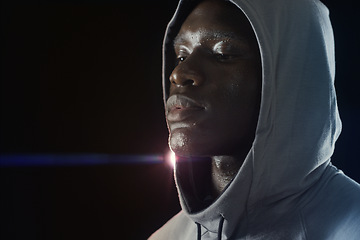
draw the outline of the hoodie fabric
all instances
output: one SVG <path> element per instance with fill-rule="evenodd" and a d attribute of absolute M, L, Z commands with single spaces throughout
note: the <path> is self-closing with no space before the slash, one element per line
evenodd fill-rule
<path fill-rule="evenodd" d="M 331 158 L 341 127 L 334 86 L 335 71 L 334 42 L 328 9 L 318 0 L 235 0 L 231 1 L 245 14 L 252 26 L 258 41 L 262 62 L 262 98 L 255 140 L 242 166 L 233 180 L 218 198 L 214 200 L 205 208 L 199 210 L 196 206 L 196 195 L 201 186 L 198 176 L 194 177 L 196 161 L 186 160 L 178 162 L 175 168 L 175 177 L 182 210 L 151 236 L 153 240 L 172 239 L 245 239 L 250 240 L 297 239 L 320 240 L 327 239 L 342 240 L 360 240 L 360 186 L 331 164 Z M 174 67 L 173 41 L 179 30 L 182 23 L 198 1 L 180 1 L 173 19 L 169 23 L 164 40 L 163 59 L 163 73 L 164 101 L 168 98 L 169 77 Z"/>

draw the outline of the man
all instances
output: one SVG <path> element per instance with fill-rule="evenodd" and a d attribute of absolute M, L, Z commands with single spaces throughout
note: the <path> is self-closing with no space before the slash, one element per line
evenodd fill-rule
<path fill-rule="evenodd" d="M 172 21 L 169 23 L 164 42 L 164 98 L 166 102 L 166 114 L 169 131 L 169 145 L 179 158 L 175 168 L 175 175 L 182 211 L 149 238 L 151 239 L 244 239 L 360 239 L 360 186 L 334 167 L 330 161 L 335 142 L 341 132 L 341 122 L 338 114 L 334 86 L 335 67 L 332 30 L 326 7 L 317 0 L 239 0 L 235 1 L 206 0 L 202 1 L 181 1 Z"/>

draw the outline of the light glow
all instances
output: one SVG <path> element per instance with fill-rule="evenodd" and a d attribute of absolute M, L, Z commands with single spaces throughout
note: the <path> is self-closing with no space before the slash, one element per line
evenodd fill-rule
<path fill-rule="evenodd" d="M 167 157 L 166 161 L 171 168 L 175 168 L 176 158 L 176 156 L 174 152 L 173 151 L 169 151 L 169 154 L 168 152 L 166 159 Z"/>

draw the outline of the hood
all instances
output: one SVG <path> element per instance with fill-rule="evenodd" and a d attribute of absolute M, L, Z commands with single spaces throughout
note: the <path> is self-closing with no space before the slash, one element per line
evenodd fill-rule
<path fill-rule="evenodd" d="M 192 220 L 210 231 L 217 232 L 219 223 L 223 224 L 223 234 L 230 237 L 236 227 L 245 228 L 249 221 L 249 216 L 255 216 L 255 212 L 274 204 L 288 206 L 317 181 L 330 163 L 336 142 L 341 130 L 341 123 L 338 112 L 334 85 L 335 67 L 333 34 L 328 10 L 319 0 L 231 0 L 247 17 L 257 38 L 262 60 L 262 98 L 255 140 L 242 166 L 233 180 L 219 197 L 206 208 L 200 211 L 192 211 L 190 196 L 184 192 L 183 185 L 196 180 L 179 161 L 175 169 L 175 177 L 182 209 Z M 174 16 L 167 27 L 163 48 L 163 81 L 164 101 L 168 98 L 169 77 L 175 65 L 174 59 L 173 40 L 176 36 L 182 23 L 198 1 L 190 1 L 182 0 L 179 4 Z"/>

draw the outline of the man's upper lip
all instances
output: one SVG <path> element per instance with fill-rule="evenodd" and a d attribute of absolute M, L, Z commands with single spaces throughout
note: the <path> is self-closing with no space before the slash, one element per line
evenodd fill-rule
<path fill-rule="evenodd" d="M 181 95 L 176 94 L 169 97 L 166 104 L 166 108 L 167 112 L 169 112 L 176 109 L 181 109 L 194 108 L 205 109 L 205 107 L 203 106 L 195 100 L 189 97 L 182 95 Z"/>

